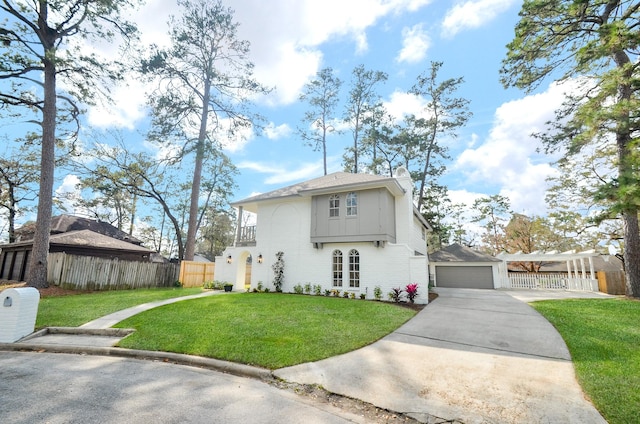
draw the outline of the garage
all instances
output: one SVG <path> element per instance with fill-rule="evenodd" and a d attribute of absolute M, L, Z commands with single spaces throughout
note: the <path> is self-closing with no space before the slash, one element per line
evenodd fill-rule
<path fill-rule="evenodd" d="M 437 287 L 464 288 L 494 289 L 493 274 L 493 268 L 490 266 L 435 266 L 435 275 L 437 283 Z"/>
<path fill-rule="evenodd" d="M 498 277 L 498 266 L 502 261 L 490 255 L 485 254 L 459 244 L 453 244 L 429 255 L 429 265 L 431 282 L 435 287 L 456 288 L 495 289 Z"/>

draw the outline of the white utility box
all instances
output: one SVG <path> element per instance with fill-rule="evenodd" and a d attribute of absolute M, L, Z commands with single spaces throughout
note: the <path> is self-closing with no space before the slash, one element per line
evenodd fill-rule
<path fill-rule="evenodd" d="M 19 288 L 10 288 L 0 292 L 0 343 L 12 343 L 34 332 L 40 296 L 38 289 L 30 287 Z"/>

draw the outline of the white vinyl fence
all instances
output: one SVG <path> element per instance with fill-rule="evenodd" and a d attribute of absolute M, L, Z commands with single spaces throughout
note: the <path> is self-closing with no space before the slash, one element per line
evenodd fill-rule
<path fill-rule="evenodd" d="M 63 253 L 50 253 L 48 257 L 48 283 L 68 289 L 89 290 L 108 290 L 163 287 L 172 287 L 178 279 L 179 273 L 179 265 L 171 263 L 159 263 L 128 261 L 82 256 L 70 255 Z"/>
<path fill-rule="evenodd" d="M 570 277 L 568 273 L 510 273 L 508 274 L 509 288 L 534 289 L 560 289 L 569 290 L 592 291 L 598 291 L 598 283 L 597 279 Z"/>

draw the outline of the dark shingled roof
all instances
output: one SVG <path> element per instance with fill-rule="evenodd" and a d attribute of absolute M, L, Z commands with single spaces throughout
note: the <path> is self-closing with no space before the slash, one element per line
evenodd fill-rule
<path fill-rule="evenodd" d="M 141 245 L 142 241 L 136 238 L 106 222 L 98 221 L 86 218 L 63 214 L 58 216 L 52 217 L 51 227 L 50 232 L 51 236 L 58 234 L 74 231 L 85 230 L 90 230 L 96 233 L 137 245 Z M 36 223 L 29 223 L 16 230 L 16 241 L 25 241 L 32 240 L 35 232 Z"/>
<path fill-rule="evenodd" d="M 77 231 L 72 231 L 50 236 L 50 245 L 59 245 L 79 247 L 86 246 L 87 248 L 125 251 L 150 253 L 150 250 L 141 246 L 100 234 L 90 230 L 81 230 Z"/>
<path fill-rule="evenodd" d="M 501 262 L 501 260 L 487 254 L 482 253 L 456 243 L 455 243 L 429 255 L 429 261 L 432 262 Z"/>

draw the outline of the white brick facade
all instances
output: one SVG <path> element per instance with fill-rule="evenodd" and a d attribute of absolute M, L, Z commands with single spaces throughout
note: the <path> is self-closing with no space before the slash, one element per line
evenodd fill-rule
<path fill-rule="evenodd" d="M 227 248 L 222 256 L 216 258 L 215 280 L 233 282 L 235 291 L 244 289 L 245 265 L 247 257 L 252 256 L 251 289 L 257 288 L 259 283 L 274 291 L 272 265 L 276 260 L 276 252 L 284 252 L 284 283 L 282 288 L 284 292 L 293 292 L 294 285 L 321 285 L 323 292 L 334 288 L 355 293 L 357 298 L 363 292 L 367 299 L 373 299 L 375 286 L 379 286 L 386 301 L 388 291 L 395 287 L 403 288 L 410 283 L 419 283 L 419 295 L 416 299 L 416 303 L 427 303 L 428 281 L 428 259 L 426 255 L 426 242 L 422 237 L 424 223 L 415 214 L 412 199 L 412 182 L 406 172 L 395 179 L 405 194 L 395 196 L 395 225 L 396 243 L 383 243 L 378 248 L 374 242 L 351 242 L 325 243 L 315 247 L 310 241 L 311 209 L 311 196 L 286 196 L 262 199 L 252 204 L 256 214 L 256 229 L 255 246 L 237 246 Z M 335 250 L 341 251 L 343 256 L 343 287 L 332 287 L 332 255 Z M 349 253 L 353 248 L 359 252 L 359 288 L 349 288 Z M 376 177 L 388 184 L 389 178 Z M 258 255 L 262 255 L 263 263 L 258 263 Z M 227 256 L 231 256 L 231 264 L 227 263 Z"/>

